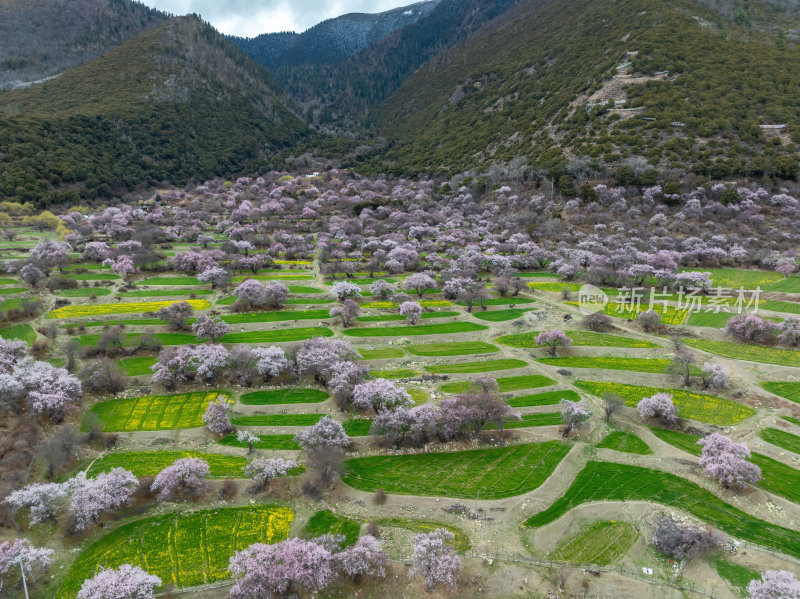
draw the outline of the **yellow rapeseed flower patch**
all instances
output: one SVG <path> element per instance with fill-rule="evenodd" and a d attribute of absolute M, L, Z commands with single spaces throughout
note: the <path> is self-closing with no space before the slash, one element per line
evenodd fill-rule
<path fill-rule="evenodd" d="M 90 316 L 100 316 L 112 314 L 150 312 L 155 312 L 162 308 L 183 301 L 188 303 L 196 310 L 205 310 L 211 307 L 210 302 L 204 299 L 195 299 L 191 300 L 177 300 L 148 302 L 123 302 L 112 304 L 101 304 L 91 305 L 87 304 L 66 306 L 52 311 L 46 317 L 59 319 L 76 318 Z"/>

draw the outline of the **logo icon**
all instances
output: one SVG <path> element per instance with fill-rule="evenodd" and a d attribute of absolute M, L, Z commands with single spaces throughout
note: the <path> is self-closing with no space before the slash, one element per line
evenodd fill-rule
<path fill-rule="evenodd" d="M 608 296 L 602 289 L 590 284 L 583 284 L 578 293 L 578 306 L 580 311 L 584 316 L 588 316 L 594 313 L 603 312 L 608 302 Z"/>

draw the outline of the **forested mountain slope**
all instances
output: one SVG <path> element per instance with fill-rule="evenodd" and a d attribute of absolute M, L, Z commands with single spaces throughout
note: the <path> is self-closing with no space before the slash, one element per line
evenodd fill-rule
<path fill-rule="evenodd" d="M 68 68 L 82 64 L 167 18 L 165 14 L 130 0 L 1 0 L 0 5 L 0 87 L 12 87 L 52 76 Z"/>
<path fill-rule="evenodd" d="M 697 2 L 653 0 L 527 0 L 410 76 L 374 114 L 381 133 L 391 140 L 391 148 L 374 158 L 370 167 L 378 171 L 446 173 L 511 161 L 560 175 L 574 159 L 584 157 L 583 170 L 616 167 L 635 155 L 664 170 L 693 171 L 711 176 L 797 174 L 796 141 L 791 133 L 800 123 L 795 101 L 800 91 L 800 52 L 762 36 L 747 35 L 733 23 L 722 29 L 713 23 L 719 15 Z M 763 124 L 789 124 L 786 130 L 761 130 Z M 605 101 L 605 105 L 587 107 L 588 103 Z M 640 159 L 638 171 L 647 170 Z"/>
<path fill-rule="evenodd" d="M 0 94 L 0 197 L 45 203 L 78 197 L 104 196 L 142 184 L 163 181 L 180 184 L 191 178 L 254 171 L 271 159 L 274 152 L 302 134 L 306 127 L 276 99 L 267 71 L 240 52 L 231 42 L 196 17 L 173 18 L 141 34 L 92 61 L 43 84 Z"/>

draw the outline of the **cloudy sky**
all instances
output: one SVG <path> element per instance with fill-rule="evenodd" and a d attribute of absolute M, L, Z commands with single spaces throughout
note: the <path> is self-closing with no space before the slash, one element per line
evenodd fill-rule
<path fill-rule="evenodd" d="M 281 31 L 303 31 L 323 20 L 352 12 L 380 12 L 396 7 L 414 3 L 415 0 L 221 0 L 140 0 L 147 5 L 177 15 L 197 13 L 223 33 L 248 37 L 252 37 L 261 33 Z"/>

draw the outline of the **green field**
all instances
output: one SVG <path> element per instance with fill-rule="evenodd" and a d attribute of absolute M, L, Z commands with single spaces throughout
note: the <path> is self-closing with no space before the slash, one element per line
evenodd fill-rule
<path fill-rule="evenodd" d="M 32 345 L 36 339 L 37 335 L 33 328 L 28 324 L 17 324 L 0 329 L 0 338 L 11 340 L 20 340 L 25 341 L 28 345 Z"/>
<path fill-rule="evenodd" d="M 106 296 L 111 294 L 111 290 L 107 288 L 96 288 L 90 287 L 88 288 L 64 289 L 55 291 L 55 295 L 62 297 L 77 297 Z M 6 293 L 6 290 L 0 290 L 0 292 Z"/>
<path fill-rule="evenodd" d="M 140 285 L 149 286 L 199 286 L 204 285 L 195 277 L 190 277 L 186 276 L 178 277 L 165 277 L 152 277 L 139 282 Z"/>
<path fill-rule="evenodd" d="M 155 336 L 164 346 L 185 345 L 198 343 L 195 335 L 188 333 L 155 333 Z M 76 337 L 82 347 L 96 346 L 101 336 L 100 334 L 90 334 Z M 141 333 L 126 333 L 123 345 L 126 347 L 133 347 L 137 345 L 143 334 Z"/>
<path fill-rule="evenodd" d="M 229 558 L 237 551 L 257 542 L 274 543 L 287 539 L 293 516 L 292 511 L 287 507 L 261 505 L 237 508 L 223 508 L 178 514 L 173 513 L 146 518 L 125 524 L 87 546 L 73 563 L 58 590 L 57 599 L 73 599 L 86 578 L 91 578 L 101 567 L 114 568 L 126 563 L 145 569 L 150 574 L 159 576 L 165 586 L 190 587 L 227 579 Z"/>
<path fill-rule="evenodd" d="M 312 327 L 308 328 L 290 328 L 275 330 L 264 330 L 235 333 L 230 333 L 218 340 L 222 343 L 232 344 L 241 343 L 257 343 L 261 344 L 299 341 L 316 337 L 329 337 L 333 336 L 333 332 L 329 329 L 324 327 Z"/>
<path fill-rule="evenodd" d="M 800 403 L 800 382 L 786 382 L 770 381 L 768 382 L 762 382 L 761 385 L 765 390 L 779 396 L 796 403 Z"/>
<path fill-rule="evenodd" d="M 328 393 L 317 389 L 305 388 L 289 388 L 287 389 L 272 389 L 247 393 L 240 396 L 239 402 L 244 405 L 273 405 L 288 404 L 311 403 L 319 403 L 324 401 L 330 397 Z"/>
<path fill-rule="evenodd" d="M 800 314 L 800 303 L 796 302 L 782 301 L 767 300 L 760 304 L 759 308 L 765 310 L 794 314 Z"/>
<path fill-rule="evenodd" d="M 765 289 L 769 285 L 780 281 L 784 277 L 779 273 L 772 271 L 747 270 L 743 269 L 723 268 L 681 268 L 679 272 L 710 272 L 714 287 L 720 287 L 737 289 L 740 287 L 747 289 L 754 289 L 757 287 L 761 287 Z"/>
<path fill-rule="evenodd" d="M 489 306 L 504 305 L 518 305 L 516 304 L 525 305 L 535 303 L 536 300 L 528 298 L 518 297 L 501 297 L 499 298 L 490 298 L 485 300 L 485 305 Z M 466 302 L 460 301 L 456 301 L 455 303 L 460 306 L 467 306 Z"/>
<path fill-rule="evenodd" d="M 628 406 L 634 407 L 643 397 L 650 397 L 657 393 L 664 392 L 672 394 L 674 403 L 679 409 L 679 417 L 727 426 L 735 424 L 755 414 L 755 410 L 748 406 L 720 397 L 699 393 L 692 392 L 682 389 L 648 387 L 615 383 L 584 381 L 576 381 L 575 385 L 587 392 L 598 397 L 603 397 L 609 393 L 617 394 L 624 400 Z"/>
<path fill-rule="evenodd" d="M 255 313 L 231 314 L 222 316 L 222 320 L 229 324 L 260 323 L 305 320 L 323 320 L 329 318 L 329 311 L 325 309 L 279 311 Z"/>
<path fill-rule="evenodd" d="M 761 580 L 761 575 L 759 572 L 740 565 L 717 558 L 714 562 L 715 569 L 718 575 L 736 589 L 741 598 L 746 596 L 750 580 Z"/>
<path fill-rule="evenodd" d="M 800 366 L 800 351 L 754 345 L 742 344 L 733 342 L 715 341 L 700 339 L 685 339 L 686 345 L 704 351 L 730 358 L 755 362 L 795 367 Z"/>
<path fill-rule="evenodd" d="M 214 293 L 213 291 L 207 289 L 197 288 L 187 289 L 174 288 L 170 289 L 153 289 L 129 291 L 123 293 L 119 293 L 119 297 L 125 298 L 128 297 L 176 297 L 198 295 L 210 295 Z"/>
<path fill-rule="evenodd" d="M 323 414 L 257 414 L 253 415 L 239 415 L 232 417 L 231 422 L 236 426 L 271 426 L 275 427 L 280 426 L 311 426 L 315 424 L 322 418 Z"/>
<path fill-rule="evenodd" d="M 472 316 L 478 319 L 490 322 L 502 322 L 512 320 L 519 318 L 529 311 L 529 308 L 508 308 L 510 309 L 495 310 L 489 311 L 473 312 Z"/>
<path fill-rule="evenodd" d="M 586 331 L 565 331 L 566 335 L 572 339 L 572 346 L 618 347 L 629 348 L 654 348 L 659 346 L 650 342 L 622 336 Z M 531 332 L 501 336 L 495 340 L 499 343 L 509 346 L 523 348 L 542 347 L 534 342 L 539 332 Z"/>
<path fill-rule="evenodd" d="M 191 451 L 177 451 L 161 450 L 159 451 L 120 451 L 105 454 L 93 462 L 87 472 L 88 476 L 93 477 L 102 472 L 107 472 L 113 468 L 120 467 L 129 470 L 137 477 L 157 475 L 162 469 L 182 458 L 201 458 L 209 464 L 211 478 L 244 478 L 243 469 L 248 461 L 243 457 Z"/>
<path fill-rule="evenodd" d="M 800 427 L 800 419 L 795 418 L 788 416 L 781 416 L 782 419 L 795 425 L 796 426 Z"/>
<path fill-rule="evenodd" d="M 757 486 L 796 503 L 800 504 L 800 471 L 762 454 L 751 452 L 751 462 L 755 464 L 761 469 L 762 479 Z M 702 447 L 697 443 L 701 437 L 689 433 L 657 428 L 651 428 L 652 432 L 661 439 L 677 448 L 697 456 L 701 455 Z"/>
<path fill-rule="evenodd" d="M 539 527 L 554 521 L 581 504 L 602 501 L 648 501 L 684 511 L 734 537 L 785 553 L 794 557 L 800 557 L 800 532 L 781 527 L 756 518 L 724 502 L 711 492 L 690 481 L 666 472 L 625 464 L 590 461 L 578 474 L 565 494 L 548 508 L 526 520 L 524 524 L 530 527 Z"/>
<path fill-rule="evenodd" d="M 102 280 L 118 280 L 121 278 L 119 275 L 111 273 L 80 273 L 76 274 L 68 274 L 62 275 L 68 278 L 81 281 L 85 280 L 97 281 Z"/>
<path fill-rule="evenodd" d="M 550 405 L 558 405 L 562 399 L 566 399 L 570 401 L 580 401 L 580 397 L 574 390 L 559 390 L 548 392 L 511 397 L 508 401 L 509 406 L 517 408 L 520 407 L 530 407 Z"/>
<path fill-rule="evenodd" d="M 645 442 L 635 435 L 624 431 L 616 431 L 608 434 L 597 446 L 599 448 L 605 448 L 614 450 L 619 452 L 630 453 L 640 455 L 648 455 L 654 453 Z"/>
<path fill-rule="evenodd" d="M 111 320 L 104 320 L 75 323 L 60 324 L 60 328 L 69 328 L 78 329 L 80 326 L 85 328 L 123 325 L 128 326 L 162 326 L 166 322 L 156 318 L 151 318 L 149 319 L 127 319 L 121 320 L 117 319 Z M 191 323 L 195 319 L 190 319 L 187 323 Z"/>
<path fill-rule="evenodd" d="M 342 423 L 345 431 L 350 437 L 359 437 L 368 436 L 372 424 L 372 420 L 368 418 L 350 418 Z"/>
<path fill-rule="evenodd" d="M 520 420 L 511 420 L 506 422 L 504 428 L 509 429 L 544 426 L 556 426 L 562 424 L 562 420 L 560 412 L 550 412 L 546 413 L 523 414 Z M 485 427 L 488 430 L 493 430 L 497 428 L 494 424 L 490 424 Z"/>
<path fill-rule="evenodd" d="M 432 453 L 396 456 L 374 456 L 352 459 L 345 462 L 343 481 L 356 489 L 373 492 L 383 488 L 389 493 L 425 496 L 444 496 L 456 498 L 474 498 L 478 492 L 483 499 L 499 499 L 522 494 L 537 488 L 546 480 L 569 451 L 570 446 L 559 441 L 550 441 L 545 443 L 518 445 L 506 447 L 443 453 Z"/>
<path fill-rule="evenodd" d="M 444 364 L 424 367 L 429 372 L 439 374 L 456 374 L 479 373 L 521 368 L 528 366 L 525 361 L 516 359 L 500 359 L 498 360 L 489 360 L 451 364 Z"/>
<path fill-rule="evenodd" d="M 295 442 L 293 434 L 278 434 L 274 435 L 256 435 L 260 440 L 252 445 L 255 449 L 274 450 L 299 450 L 300 446 Z M 218 440 L 220 444 L 233 447 L 246 448 L 248 447 L 247 443 L 238 441 L 235 434 L 230 434 Z"/>
<path fill-rule="evenodd" d="M 337 535 L 343 535 L 345 538 L 342 546 L 345 547 L 355 544 L 358 539 L 360 528 L 360 523 L 356 520 L 343 516 L 335 514 L 329 510 L 320 510 L 311 516 L 305 526 L 304 531 L 306 537 L 312 539 L 326 534 Z"/>
<path fill-rule="evenodd" d="M 119 359 L 118 363 L 124 374 L 128 376 L 140 376 L 153 374 L 151 368 L 157 361 L 157 358 L 153 357 L 131 357 Z"/>
<path fill-rule="evenodd" d="M 578 564 L 610 565 L 615 563 L 629 551 L 639 536 L 637 529 L 631 523 L 614 521 L 598 521 L 561 543 L 557 549 L 549 554 L 550 559 Z"/>
<path fill-rule="evenodd" d="M 782 278 L 775 282 L 763 286 L 763 290 L 772 292 L 795 293 L 800 293 L 800 276 L 789 276 L 791 277 Z"/>
<path fill-rule="evenodd" d="M 405 354 L 404 350 L 400 348 L 390 347 L 384 347 L 380 348 L 371 349 L 359 348 L 358 350 L 363 360 L 376 360 L 385 359 L 402 358 Z"/>
<path fill-rule="evenodd" d="M 413 355 L 425 357 L 439 357 L 469 355 L 489 353 L 494 353 L 500 350 L 492 344 L 476 341 L 468 341 L 466 342 L 438 343 L 407 346 L 405 349 Z"/>
<path fill-rule="evenodd" d="M 791 433 L 774 428 L 766 428 L 760 431 L 759 436 L 765 441 L 782 449 L 798 454 L 800 454 L 800 437 Z"/>
<path fill-rule="evenodd" d="M 555 384 L 555 381 L 543 375 L 521 375 L 523 376 L 505 377 L 496 379 L 500 392 L 508 392 L 548 386 Z M 458 381 L 440 385 L 439 390 L 445 393 L 461 393 L 467 391 L 472 386 L 472 382 L 468 381 Z"/>
<path fill-rule="evenodd" d="M 488 326 L 465 322 L 454 322 L 452 323 L 446 323 L 426 325 L 406 326 L 379 327 L 348 329 L 344 330 L 342 334 L 353 337 L 375 337 L 400 336 L 442 335 L 486 330 Z"/>
<path fill-rule="evenodd" d="M 149 396 L 103 401 L 92 406 L 88 413 L 96 415 L 103 426 L 103 430 L 107 432 L 150 431 L 203 427 L 202 417 L 209 403 L 220 395 L 220 391 L 210 391 L 161 396 Z"/>
<path fill-rule="evenodd" d="M 382 315 L 363 316 L 357 318 L 357 322 L 378 322 L 401 321 L 406 320 L 405 316 L 398 314 L 384 314 Z M 421 315 L 421 319 L 430 319 L 452 317 L 460 316 L 458 312 L 446 311 L 440 312 L 426 312 Z"/>
<path fill-rule="evenodd" d="M 667 373 L 672 363 L 670 359 L 647 358 L 612 357 L 578 356 L 568 356 L 566 357 L 555 357 L 541 358 L 536 361 L 550 366 L 562 368 L 576 368 L 580 369 L 587 368 L 615 370 L 663 374 Z M 699 368 L 692 366 L 692 374 L 698 377 L 701 373 Z"/>
<path fill-rule="evenodd" d="M 721 328 L 725 327 L 728 321 L 735 314 L 727 312 L 715 312 L 700 311 L 690 313 L 689 320 L 685 323 L 691 326 L 695 326 L 717 328 Z"/>

